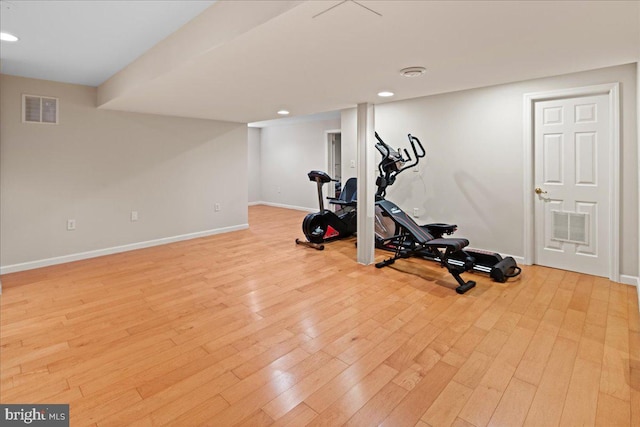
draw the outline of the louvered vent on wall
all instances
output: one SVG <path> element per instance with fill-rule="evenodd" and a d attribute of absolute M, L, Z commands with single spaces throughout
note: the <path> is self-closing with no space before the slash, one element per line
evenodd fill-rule
<path fill-rule="evenodd" d="M 588 244 L 589 215 L 585 213 L 552 211 L 552 239 L 554 240 L 563 241 L 585 245 Z"/>
<path fill-rule="evenodd" d="M 23 122 L 28 123 L 58 124 L 58 98 L 29 95 L 23 95 Z"/>

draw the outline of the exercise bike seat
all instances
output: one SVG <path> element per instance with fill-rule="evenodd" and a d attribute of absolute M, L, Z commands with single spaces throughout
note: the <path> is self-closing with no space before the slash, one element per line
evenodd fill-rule
<path fill-rule="evenodd" d="M 355 206 L 357 202 L 357 178 L 352 177 L 348 179 L 343 188 L 340 194 L 339 198 L 329 198 L 329 203 L 338 205 L 347 206 Z"/>

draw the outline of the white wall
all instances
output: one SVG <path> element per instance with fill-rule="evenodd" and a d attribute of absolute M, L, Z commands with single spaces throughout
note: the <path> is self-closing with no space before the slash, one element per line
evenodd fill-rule
<path fill-rule="evenodd" d="M 258 202 L 262 200 L 261 191 L 261 146 L 260 142 L 261 134 L 261 129 L 250 127 L 248 129 L 248 203 Z"/>
<path fill-rule="evenodd" d="M 341 145 L 342 167 L 342 175 L 344 183 L 348 178 L 357 176 L 357 169 L 351 167 L 351 161 L 357 161 L 357 111 L 355 108 L 341 111 Z"/>
<path fill-rule="evenodd" d="M 307 173 L 313 169 L 327 171 L 327 140 L 326 131 L 340 128 L 340 119 L 331 120 L 311 121 L 282 125 L 274 125 L 262 128 L 260 145 L 261 153 L 261 193 L 263 202 L 310 210 L 318 210 L 316 185 L 307 179 Z"/>
<path fill-rule="evenodd" d="M 410 133 L 420 138 L 427 151 L 427 156 L 419 165 L 420 174 L 410 171 L 404 172 L 393 187 L 388 188 L 388 198 L 410 212 L 416 207 L 420 209 L 421 215 L 417 222 L 449 222 L 458 224 L 460 236 L 468 237 L 474 247 L 492 250 L 521 257 L 524 252 L 524 218 L 523 191 L 532 191 L 523 187 L 523 95 L 527 93 L 616 82 L 621 82 L 622 147 L 621 154 L 622 161 L 621 274 L 638 276 L 638 159 L 636 131 L 636 65 L 630 64 L 621 66 L 530 81 L 439 95 L 377 105 L 375 119 L 377 133 L 393 147 L 408 147 L 406 134 Z M 343 112 L 343 151 L 350 142 L 355 145 L 355 113 Z"/>
<path fill-rule="evenodd" d="M 8 267 L 40 260 L 199 232 L 247 226 L 247 128 L 244 124 L 119 112 L 96 109 L 96 88 L 2 75 L 0 79 L 0 122 L 0 231 L 1 235 L 0 260 L 4 272 L 11 271 Z M 59 126 L 21 123 L 21 97 L 23 93 L 59 97 Z M 76 231 L 66 231 L 67 219 L 76 219 Z M 139 211 L 139 221 L 130 222 L 131 210 Z M 214 202 L 221 205 L 221 212 L 214 212 Z"/>

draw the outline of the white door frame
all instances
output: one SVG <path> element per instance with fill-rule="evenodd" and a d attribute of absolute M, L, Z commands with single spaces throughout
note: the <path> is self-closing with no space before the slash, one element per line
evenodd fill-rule
<path fill-rule="evenodd" d="M 330 130 L 325 130 L 324 144 L 325 148 L 325 164 L 327 168 L 326 172 L 333 178 L 334 178 L 333 168 L 336 166 L 330 164 L 331 157 L 329 152 L 331 144 L 330 134 L 341 134 L 341 129 L 332 129 Z M 328 186 L 328 197 L 335 197 L 335 191 L 332 185 Z"/>
<path fill-rule="evenodd" d="M 609 177 L 609 208 L 610 214 L 608 254 L 610 262 L 609 267 L 609 279 L 616 282 L 620 281 L 619 243 L 620 239 L 620 124 L 619 82 L 599 85 L 525 94 L 524 99 L 524 124 L 523 129 L 524 157 L 524 264 L 535 264 L 534 211 L 534 106 L 535 102 L 566 98 L 606 94 L 609 98 L 610 112 L 610 122 Z"/>
<path fill-rule="evenodd" d="M 324 144 L 325 148 L 325 164 L 326 164 L 328 168 L 328 173 L 332 167 L 333 169 L 333 165 L 329 165 L 329 153 L 330 139 L 329 135 L 332 134 L 341 134 L 341 129 L 331 129 L 329 130 L 325 130 Z"/>

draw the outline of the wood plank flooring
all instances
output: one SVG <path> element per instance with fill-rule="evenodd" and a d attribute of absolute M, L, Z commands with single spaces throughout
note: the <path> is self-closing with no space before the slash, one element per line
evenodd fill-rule
<path fill-rule="evenodd" d="M 173 426 L 302 426 L 306 425 L 391 426 L 640 426 L 640 324 L 636 288 L 600 278 L 541 267 L 525 267 L 520 279 L 501 285 L 474 274 L 478 286 L 462 297 L 454 293 L 455 281 L 436 265 L 420 260 L 400 260 L 392 268 L 378 269 L 355 264 L 354 239 L 332 243 L 322 252 L 294 245 L 294 237 L 301 237 L 302 212 L 262 206 L 250 207 L 251 229 L 3 276 L 0 316 L 0 400 L 4 403 L 70 403 L 72 426 L 168 425 Z"/>

